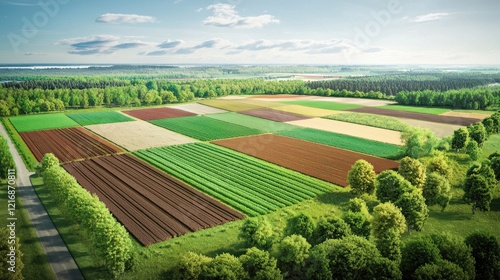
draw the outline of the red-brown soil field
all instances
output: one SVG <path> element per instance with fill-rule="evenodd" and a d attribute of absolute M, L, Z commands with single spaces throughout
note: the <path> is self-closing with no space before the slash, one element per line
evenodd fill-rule
<path fill-rule="evenodd" d="M 347 173 L 356 160 L 363 159 L 371 163 L 377 173 L 381 172 L 388 169 L 395 169 L 399 166 L 398 162 L 341 149 L 287 137 L 275 135 L 260 135 L 255 136 L 215 141 L 212 143 L 241 152 L 296 171 L 342 186 L 347 186 Z M 261 143 L 258 147 L 248 143 Z"/>
<path fill-rule="evenodd" d="M 276 110 L 265 108 L 261 109 L 255 109 L 239 112 L 239 113 L 270 120 L 280 122 L 286 122 L 291 121 L 302 120 L 310 118 L 302 115 Z"/>
<path fill-rule="evenodd" d="M 145 246 L 190 232 L 226 223 L 226 222 L 244 218 L 244 215 L 215 200 L 135 157 L 127 154 L 122 154 L 65 164 L 63 167 L 76 178 L 79 183 L 89 191 L 96 194 L 105 204 L 112 213 L 140 243 Z"/>
<path fill-rule="evenodd" d="M 195 116 L 196 114 L 182 110 L 171 108 L 167 108 L 163 108 L 141 109 L 124 111 L 122 112 L 131 116 L 145 121 L 162 119 L 167 118 L 172 118 L 190 116 Z"/>
<path fill-rule="evenodd" d="M 41 161 L 46 153 L 53 153 L 62 163 L 82 159 L 112 154 L 124 151 L 117 146 L 109 142 L 95 134 L 81 127 L 74 128 L 69 128 L 50 130 L 27 132 L 20 133 L 22 138 L 38 161 Z"/>
<path fill-rule="evenodd" d="M 367 113 L 402 118 L 412 119 L 438 123 L 451 124 L 463 126 L 467 126 L 475 123 L 481 121 L 481 119 L 450 116 L 436 115 L 419 113 L 409 112 L 376 108 L 358 108 L 356 109 L 347 110 L 349 111 L 361 113 Z"/>

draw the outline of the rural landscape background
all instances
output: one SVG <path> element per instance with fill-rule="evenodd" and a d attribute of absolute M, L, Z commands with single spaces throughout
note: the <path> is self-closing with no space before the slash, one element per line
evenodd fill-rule
<path fill-rule="evenodd" d="M 0 279 L 500 279 L 500 37 L 495 35 L 500 22 L 498 1 L 380 1 L 186 1 L 137 1 L 0 0 L 0 212 Z"/>

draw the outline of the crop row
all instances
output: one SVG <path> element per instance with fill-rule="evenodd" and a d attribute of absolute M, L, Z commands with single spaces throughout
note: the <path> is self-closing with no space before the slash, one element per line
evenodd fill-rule
<path fill-rule="evenodd" d="M 325 118 L 334 120 L 341 121 L 358 124 L 380 128 L 398 131 L 402 132 L 408 130 L 411 126 L 395 118 L 391 117 L 370 114 L 358 113 L 343 113 L 325 117 Z"/>

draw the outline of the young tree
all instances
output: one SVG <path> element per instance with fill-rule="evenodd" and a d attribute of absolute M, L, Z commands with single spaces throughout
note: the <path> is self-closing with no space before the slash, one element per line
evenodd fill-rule
<path fill-rule="evenodd" d="M 343 220 L 339 218 L 334 217 L 330 217 L 326 219 L 325 218 L 321 219 L 317 224 L 314 235 L 315 239 L 315 244 L 319 244 L 329 239 L 340 239 L 344 237 L 352 234 L 351 230 L 348 224 Z"/>
<path fill-rule="evenodd" d="M 356 195 L 359 195 L 364 193 L 373 194 L 375 190 L 375 180 L 376 174 L 373 165 L 368 162 L 364 160 L 357 160 L 353 165 L 348 173 L 348 182 L 351 187 L 352 192 Z"/>
<path fill-rule="evenodd" d="M 241 264 L 242 262 L 243 267 L 251 279 L 260 280 L 266 280 L 270 279 L 277 280 L 283 279 L 281 272 L 277 267 L 277 261 L 275 258 L 271 257 L 269 253 L 254 247 L 247 250 L 245 254 L 239 257 Z"/>
<path fill-rule="evenodd" d="M 429 206 L 432 206 L 437 204 L 441 206 L 443 211 L 448 206 L 450 199 L 451 201 L 452 196 L 450 192 L 451 188 L 448 180 L 437 172 L 433 172 L 427 176 L 426 182 L 423 189 L 422 195 L 424 196 L 426 204 Z"/>
<path fill-rule="evenodd" d="M 470 139 L 476 141 L 480 148 L 483 144 L 487 139 L 487 135 L 486 130 L 483 124 L 484 123 L 479 122 L 468 127 Z"/>
<path fill-rule="evenodd" d="M 487 181 L 481 176 L 476 174 L 467 177 L 464 184 L 464 200 L 472 204 L 472 213 L 475 214 L 477 208 L 482 211 L 489 211 L 491 202 L 493 198 L 493 195 L 491 189 L 488 185 Z"/>
<path fill-rule="evenodd" d="M 407 223 L 408 229 L 410 231 L 412 230 L 421 231 L 428 217 L 428 209 L 425 203 L 425 198 L 417 191 L 414 191 L 405 193 L 394 203 L 396 206 L 401 208 L 401 211 L 405 218 Z"/>
<path fill-rule="evenodd" d="M 431 155 L 434 150 L 439 142 L 438 138 L 434 134 L 433 132 L 428 129 L 424 129 L 413 127 L 407 130 L 402 133 L 402 140 L 404 144 L 404 148 L 406 153 L 409 157 L 416 158 L 425 157 L 423 156 Z"/>
<path fill-rule="evenodd" d="M 305 270 L 305 262 L 309 255 L 309 251 L 311 246 L 306 239 L 301 236 L 297 235 L 293 235 L 284 238 L 279 244 L 277 251 L 278 266 L 285 276 L 285 278 L 291 278 L 299 276 L 304 274 Z"/>
<path fill-rule="evenodd" d="M 372 218 L 368 210 L 368 208 L 365 201 L 363 199 L 359 198 L 353 198 L 349 200 L 348 205 L 346 211 L 357 212 L 361 213 L 362 214 L 366 217 L 368 221 L 371 221 Z"/>
<path fill-rule="evenodd" d="M 437 155 L 432 158 L 428 163 L 427 169 L 427 173 L 437 172 L 438 173 L 443 176 L 447 179 L 450 180 L 451 175 L 452 171 L 447 162 L 447 161 L 446 157 L 442 154 L 441 155 Z"/>
<path fill-rule="evenodd" d="M 454 133 L 451 144 L 453 149 L 459 151 L 464 148 L 465 148 L 469 140 L 469 133 L 467 129 L 465 128 L 461 128 L 459 129 L 454 131 Z"/>
<path fill-rule="evenodd" d="M 242 226 L 238 237 L 243 240 L 246 247 L 255 247 L 266 250 L 271 247 L 274 239 L 272 227 L 268 220 L 263 217 L 257 218 L 250 218 L 246 220 Z"/>
<path fill-rule="evenodd" d="M 244 269 L 239 259 L 227 253 L 222 254 L 217 256 L 211 261 L 207 263 L 202 266 L 202 270 L 199 277 L 200 280 L 217 280 L 221 279 L 234 280 L 243 280 L 248 279 L 248 275 Z"/>
<path fill-rule="evenodd" d="M 376 195 L 381 202 L 396 201 L 403 193 L 411 191 L 414 187 L 398 173 L 392 170 L 387 170 L 380 173 L 376 178 L 377 182 Z"/>
<path fill-rule="evenodd" d="M 175 269 L 172 277 L 176 280 L 195 280 L 199 279 L 199 277 L 202 271 L 203 266 L 208 263 L 212 261 L 212 259 L 203 255 L 194 253 L 190 252 L 181 257 L 179 263 Z"/>
<path fill-rule="evenodd" d="M 40 169 L 40 171 L 42 174 L 48 169 L 55 166 L 59 166 L 59 164 L 60 164 L 58 159 L 54 154 L 50 153 L 46 153 L 43 158 L 41 162 Z"/>
<path fill-rule="evenodd" d="M 348 224 L 353 234 L 367 238 L 369 238 L 369 237 L 371 233 L 371 224 L 367 217 L 360 212 L 356 212 L 348 211 L 343 213 L 342 218 L 345 222 L 347 224 Z"/>
<path fill-rule="evenodd" d="M 301 213 L 296 216 L 287 220 L 286 226 L 284 230 L 284 235 L 287 236 L 294 235 L 294 234 L 303 236 L 308 242 L 312 242 L 315 226 L 314 221 L 311 217 L 303 213 Z"/>
<path fill-rule="evenodd" d="M 481 148 L 480 150 L 478 143 L 474 140 L 470 140 L 472 141 L 469 141 L 466 147 L 466 152 L 469 156 L 472 161 L 475 161 L 479 159 L 481 152 Z"/>
<path fill-rule="evenodd" d="M 484 279 L 489 280 L 500 279 L 500 246 L 498 240 L 492 235 L 487 234 L 483 233 L 474 233 L 465 238 L 465 243 L 472 248 L 472 255 L 475 260 L 475 265 L 476 279 Z"/>
<path fill-rule="evenodd" d="M 401 160 L 400 165 L 398 171 L 399 174 L 408 181 L 414 186 L 421 189 L 425 183 L 426 177 L 426 168 L 419 160 L 408 157 L 406 157 Z"/>
<path fill-rule="evenodd" d="M 407 227 L 405 218 L 402 213 L 400 208 L 396 207 L 392 202 L 388 202 L 381 204 L 377 205 L 373 210 L 373 223 L 372 221 L 373 235 L 377 238 L 383 238 L 386 233 L 390 230 L 393 230 L 396 235 L 400 236 L 406 231 Z"/>

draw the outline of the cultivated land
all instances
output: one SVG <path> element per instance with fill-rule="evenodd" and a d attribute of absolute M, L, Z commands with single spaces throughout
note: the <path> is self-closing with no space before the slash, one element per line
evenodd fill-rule
<path fill-rule="evenodd" d="M 132 121 L 135 120 L 123 114 L 113 111 L 108 112 L 92 112 L 86 113 L 68 114 L 67 116 L 75 121 L 82 126 L 98 124 L 114 123 L 119 122 L 123 122 Z"/>
<path fill-rule="evenodd" d="M 297 129 L 297 127 L 295 126 L 279 122 L 272 121 L 260 118 L 250 116 L 231 112 L 232 113 L 214 114 L 208 115 L 207 117 L 247 127 L 259 130 L 263 132 L 276 132 Z"/>
<path fill-rule="evenodd" d="M 278 102 L 282 101 L 301 100 L 314 99 L 317 97 L 313 96 L 297 95 L 277 94 L 279 95 L 254 95 L 249 97 L 249 99 L 252 99 L 266 101 L 274 101 Z"/>
<path fill-rule="evenodd" d="M 229 111 L 233 111 L 236 112 L 250 110 L 259 108 L 263 107 L 259 105 L 254 105 L 249 103 L 245 103 L 243 99 L 242 100 L 226 99 L 210 99 L 212 100 L 207 100 L 199 101 L 201 104 L 221 109 Z"/>
<path fill-rule="evenodd" d="M 348 110 L 352 112 L 374 114 L 402 118 L 414 119 L 419 120 L 433 122 L 466 126 L 473 124 L 481 120 L 480 119 L 472 118 L 466 118 L 449 116 L 445 116 L 428 114 L 408 112 L 401 111 L 376 108 L 360 108 L 356 109 Z"/>
<path fill-rule="evenodd" d="M 170 119 L 154 120 L 150 122 L 153 124 L 179 133 L 191 137 L 204 141 L 219 139 L 230 138 L 264 133 L 262 131 L 234 124 L 204 116 L 192 116 L 194 117 L 174 118 Z"/>
<path fill-rule="evenodd" d="M 73 175 L 82 186 L 92 193 L 96 193 L 112 213 L 140 243 L 147 245 L 161 241 L 190 232 L 210 227 L 246 217 L 245 216 L 190 187 L 178 180 L 145 163 L 131 155 L 125 154 L 66 164 L 64 168 Z"/>
<path fill-rule="evenodd" d="M 64 114 L 39 114 L 41 115 L 18 116 L 9 118 L 10 122 L 11 122 L 18 132 L 25 132 L 41 130 L 45 130 L 61 128 L 73 127 L 78 126 L 78 123 L 74 121 L 70 118 Z"/>
<path fill-rule="evenodd" d="M 362 107 L 363 106 L 353 104 L 334 102 L 330 101 L 330 102 L 325 101 L 309 100 L 303 100 L 299 101 L 291 101 L 283 102 L 281 103 L 289 104 L 305 106 L 320 109 L 333 110 L 337 111 L 353 109 Z"/>
<path fill-rule="evenodd" d="M 385 109 L 409 112 L 439 115 L 450 111 L 451 110 L 446 108 L 426 107 L 409 106 L 399 105 L 386 105 L 388 106 L 383 106 L 378 108 Z"/>
<path fill-rule="evenodd" d="M 199 115 L 212 114 L 224 113 L 228 111 L 220 109 L 219 109 L 197 103 L 191 103 L 189 104 L 184 104 L 172 106 L 170 108 L 178 109 L 181 110 L 189 112 L 195 114 Z"/>
<path fill-rule="evenodd" d="M 175 145 L 195 142 L 196 140 L 159 127 L 147 122 L 141 121 L 135 121 L 133 122 L 117 123 L 87 126 L 88 129 L 115 143 L 120 146 L 130 151 L 170 145 Z"/>
<path fill-rule="evenodd" d="M 288 206 L 330 191 L 334 188 L 331 184 L 285 169 L 239 153 L 207 143 L 191 144 L 153 149 L 136 152 L 136 155 L 163 170 L 217 199 L 250 216 L 254 216 L 271 212 L 283 207 Z M 251 148 L 257 148 L 254 144 Z"/>
<path fill-rule="evenodd" d="M 234 139 L 215 141 L 212 143 L 222 146 L 247 154 L 314 177 L 342 186 L 347 186 L 347 173 L 356 160 L 363 159 L 371 163 L 374 167 L 376 172 L 378 173 L 384 170 L 397 168 L 399 163 L 389 160 L 366 155 L 315 143 L 277 135 L 259 135 Z"/>
<path fill-rule="evenodd" d="M 446 112 L 439 115 L 444 116 L 450 116 L 457 117 L 472 118 L 483 119 L 488 117 L 491 116 L 492 113 L 485 113 L 487 112 L 481 113 L 466 112 L 452 111 L 448 111 L 450 112 Z"/>
<path fill-rule="evenodd" d="M 287 122 L 287 123 L 303 127 L 311 128 L 358 137 L 381 142 L 397 145 L 401 145 L 401 133 L 397 131 L 389 130 L 368 126 L 344 122 L 327 119 L 315 118 L 313 119 L 301 120 L 297 121 Z"/>
<path fill-rule="evenodd" d="M 322 109 L 315 108 L 298 105 L 281 105 L 283 106 L 273 107 L 273 109 L 281 111 L 293 113 L 306 116 L 315 117 L 322 117 L 340 113 L 342 112 L 337 111 Z"/>
<path fill-rule="evenodd" d="M 424 128 L 429 129 L 438 137 L 446 137 L 454 135 L 454 131 L 462 127 L 463 126 L 457 125 L 446 124 L 440 123 L 423 121 L 411 119 L 400 119 L 400 121 L 405 123 L 411 126 Z"/>
<path fill-rule="evenodd" d="M 331 146 L 339 148 L 353 151 L 384 158 L 395 159 L 400 158 L 404 152 L 400 146 L 369 140 L 362 138 L 350 136 L 343 134 L 334 133 L 321 130 L 306 128 L 299 129 L 288 131 L 278 132 L 277 134 L 308 141 Z"/>
<path fill-rule="evenodd" d="M 252 116 L 266 119 L 279 122 L 284 122 L 300 120 L 309 119 L 310 117 L 293 113 L 277 110 L 265 108 L 263 109 L 255 109 L 246 111 L 242 111 L 239 113 Z"/>
<path fill-rule="evenodd" d="M 20 133 L 20 135 L 27 145 L 37 160 L 41 161 L 46 153 L 52 153 L 62 162 L 66 162 L 94 157 L 107 155 L 122 152 L 122 149 L 92 133 L 81 127 L 69 128 L 50 130 L 27 132 Z"/>
<path fill-rule="evenodd" d="M 398 131 L 402 132 L 408 130 L 411 126 L 403 122 L 397 118 L 378 115 L 359 113 L 343 113 L 325 117 L 325 118 L 340 121 L 359 124 L 369 126 Z"/>
<path fill-rule="evenodd" d="M 164 107 L 165 108 L 159 108 L 143 109 L 123 111 L 123 113 L 144 121 L 155 120 L 169 118 L 174 118 L 192 116 L 196 115 L 196 114 L 182 110 L 172 108 L 168 108 Z"/>
<path fill-rule="evenodd" d="M 374 99 L 356 98 L 334 97 L 318 97 L 313 100 L 317 101 L 336 102 L 347 104 L 352 104 L 361 106 L 372 107 L 386 106 L 387 105 L 393 104 L 397 103 L 393 101 L 379 100 Z"/>

